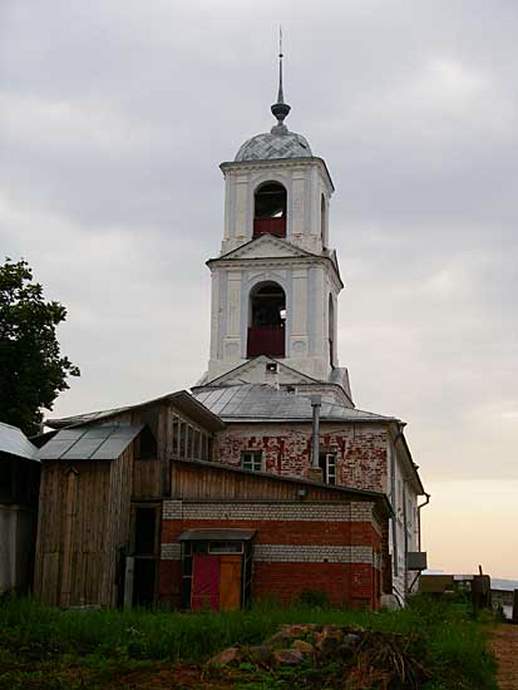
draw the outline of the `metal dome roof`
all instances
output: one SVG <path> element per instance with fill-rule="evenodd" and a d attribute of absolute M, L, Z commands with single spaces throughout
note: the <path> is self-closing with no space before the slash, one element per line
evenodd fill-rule
<path fill-rule="evenodd" d="M 235 161 L 242 161 L 308 157 L 312 156 L 311 149 L 307 140 L 301 135 L 293 132 L 287 131 L 277 133 L 277 132 L 259 134 L 246 141 L 240 148 L 236 154 Z"/>

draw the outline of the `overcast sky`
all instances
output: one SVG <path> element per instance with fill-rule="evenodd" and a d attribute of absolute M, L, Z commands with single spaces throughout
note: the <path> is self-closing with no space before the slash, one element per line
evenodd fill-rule
<path fill-rule="evenodd" d="M 512 0 L 338 0 L 334 2 L 221 0 L 188 3 L 177 0 L 2 0 L 0 10 L 0 254 L 29 260 L 48 297 L 62 300 L 70 312 L 59 333 L 63 350 L 83 371 L 55 404 L 55 416 L 135 402 L 193 384 L 207 366 L 209 327 L 209 274 L 203 262 L 218 253 L 223 229 L 223 185 L 218 163 L 232 159 L 243 140 L 273 126 L 269 108 L 275 97 L 277 25 L 283 23 L 285 38 L 285 94 L 293 109 L 286 124 L 307 137 L 315 154 L 326 159 L 336 186 L 331 208 L 331 233 L 346 284 L 339 306 L 339 362 L 349 368 L 357 406 L 407 420 L 407 435 L 433 503 L 424 512 L 425 542 L 432 567 L 473 572 L 480 562 L 493 575 L 518 576 L 518 419 L 517 286 L 518 156 L 518 4 Z"/>

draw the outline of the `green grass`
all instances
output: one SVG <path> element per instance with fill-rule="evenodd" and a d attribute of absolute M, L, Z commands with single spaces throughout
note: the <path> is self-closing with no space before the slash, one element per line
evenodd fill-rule
<path fill-rule="evenodd" d="M 412 637 L 412 652 L 433 672 L 434 681 L 426 686 L 426 690 L 495 690 L 494 664 L 486 649 L 487 626 L 473 620 L 465 603 L 447 604 L 417 598 L 411 607 L 395 612 L 378 612 L 301 608 L 283 608 L 272 605 L 257 606 L 251 610 L 225 613 L 183 613 L 139 610 L 121 611 L 106 610 L 68 611 L 46 607 L 29 599 L 11 599 L 0 604 L 0 688 L 44 688 L 103 687 L 104 681 L 132 668 L 140 668 L 157 661 L 194 663 L 202 661 L 219 650 L 238 642 L 242 644 L 256 644 L 268 637 L 283 623 L 304 623 L 357 625 L 374 630 L 401 633 Z M 75 667 L 74 678 L 67 677 L 67 672 Z"/>

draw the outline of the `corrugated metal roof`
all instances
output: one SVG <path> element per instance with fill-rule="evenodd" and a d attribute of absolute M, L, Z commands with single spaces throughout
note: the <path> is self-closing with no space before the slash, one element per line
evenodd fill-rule
<path fill-rule="evenodd" d="M 0 452 L 11 454 L 20 457 L 33 460 L 38 460 L 37 453 L 37 449 L 28 439 L 20 429 L 14 426 L 0 422 Z"/>
<path fill-rule="evenodd" d="M 44 423 L 51 428 L 59 428 L 77 426 L 95 423 L 104 420 L 129 412 L 136 410 L 139 408 L 167 401 L 171 401 L 189 416 L 200 417 L 204 425 L 211 430 L 217 430 L 225 427 L 223 422 L 218 418 L 198 400 L 188 392 L 184 390 L 181 390 L 140 403 L 98 411 L 57 419 L 48 419 Z"/>
<path fill-rule="evenodd" d="M 120 456 L 125 449 L 144 427 L 144 425 L 133 426 L 127 425 L 105 425 L 76 427 L 61 430 L 39 450 L 39 459 L 44 460 L 64 460 L 68 461 L 85 460 L 113 460 Z"/>
<path fill-rule="evenodd" d="M 308 421 L 312 419 L 312 411 L 310 398 L 302 395 L 292 394 L 276 389 L 266 384 L 242 384 L 232 386 L 199 388 L 194 393 L 195 397 L 213 412 L 226 421 Z M 321 421 L 346 421 L 350 422 L 379 421 L 396 421 L 396 418 L 347 407 L 323 400 L 321 410 Z"/>
<path fill-rule="evenodd" d="M 179 541 L 248 541 L 252 539 L 256 533 L 256 530 L 233 529 L 234 528 L 221 529 L 216 528 L 212 529 L 192 529 L 184 531 L 178 538 Z"/>

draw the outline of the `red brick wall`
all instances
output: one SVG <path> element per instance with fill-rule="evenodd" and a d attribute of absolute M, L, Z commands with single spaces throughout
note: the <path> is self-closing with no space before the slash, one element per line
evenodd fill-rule
<path fill-rule="evenodd" d="M 253 594 L 255 601 L 272 597 L 286 604 L 293 602 L 305 591 L 309 590 L 325 592 L 333 605 L 344 606 L 377 608 L 379 604 L 376 585 L 379 574 L 372 566 L 365 564 L 313 563 L 278 563 L 256 562 L 253 568 Z"/>
<path fill-rule="evenodd" d="M 165 603 L 172 608 L 179 608 L 181 605 L 181 586 L 182 582 L 181 571 L 181 561 L 177 560 L 161 560 L 159 563 L 159 589 L 158 594 L 159 602 Z"/>
<path fill-rule="evenodd" d="M 281 544 L 314 545 L 324 544 L 331 545 L 371 546 L 377 550 L 381 549 L 381 537 L 370 523 L 362 522 L 343 522 L 269 521 L 259 521 L 227 520 L 223 522 L 219 520 L 163 520 L 161 543 L 175 543 L 183 531 L 190 529 L 234 528 L 258 530 L 253 543 L 258 544 Z"/>
<path fill-rule="evenodd" d="M 282 560 L 253 560 L 252 596 L 256 600 L 273 597 L 284 603 L 292 602 L 305 590 L 319 590 L 325 592 L 334 605 L 366 606 L 376 608 L 379 601 L 380 572 L 371 564 L 363 562 L 355 563 L 325 562 L 322 556 L 316 561 L 284 562 L 284 548 Z M 382 550 L 382 538 L 371 522 L 319 521 L 303 520 L 304 507 L 301 503 L 301 520 L 279 520 L 163 519 L 161 541 L 163 545 L 178 543 L 178 536 L 187 529 L 236 528 L 258 530 L 253 543 L 262 548 L 278 545 L 295 547 L 299 549 L 315 547 L 369 547 L 378 553 Z M 179 560 L 161 560 L 159 598 L 174 607 L 179 605 L 181 590 L 181 568 Z"/>
<path fill-rule="evenodd" d="M 266 472 L 289 476 L 307 477 L 310 464 L 311 424 L 229 424 L 226 430 L 218 434 L 215 443 L 215 460 L 236 466 L 240 465 L 240 455 L 242 450 L 262 450 Z M 340 425 L 321 423 L 321 448 L 337 454 L 337 482 L 341 485 L 369 490 L 385 491 L 387 484 L 387 430 L 379 424 L 344 424 Z"/>

